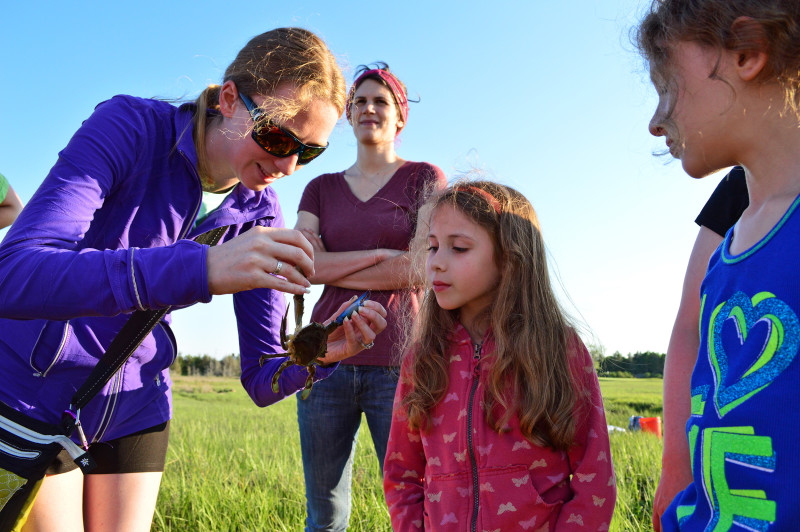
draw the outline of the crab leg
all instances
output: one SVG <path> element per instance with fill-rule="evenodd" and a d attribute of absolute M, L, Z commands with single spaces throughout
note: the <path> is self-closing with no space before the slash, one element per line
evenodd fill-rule
<path fill-rule="evenodd" d="M 295 325 L 296 323 L 295 334 L 297 334 L 302 328 L 302 318 L 304 310 L 304 295 L 294 295 L 293 297 L 295 309 Z M 288 308 L 287 311 L 288 314 Z"/>
<path fill-rule="evenodd" d="M 279 382 L 278 384 L 279 377 L 283 370 L 290 365 L 294 363 L 291 358 L 287 358 L 285 362 L 283 362 L 274 375 L 272 379 L 272 389 L 274 393 L 279 393 Z"/>
<path fill-rule="evenodd" d="M 313 384 L 313 379 L 315 374 L 316 366 L 312 365 L 307 367 L 307 369 L 309 374 L 305 384 L 305 386 L 301 394 L 301 399 L 306 399 L 309 395 L 311 391 Z"/>
<path fill-rule="evenodd" d="M 281 358 L 285 357 L 290 353 L 278 353 L 274 354 L 268 354 L 262 355 L 259 359 L 259 366 L 263 366 L 264 362 L 269 359 L 276 358 Z"/>

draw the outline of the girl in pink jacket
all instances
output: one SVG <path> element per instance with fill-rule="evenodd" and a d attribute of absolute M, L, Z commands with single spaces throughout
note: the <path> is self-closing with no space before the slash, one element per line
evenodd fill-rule
<path fill-rule="evenodd" d="M 426 265 L 427 287 L 424 302 L 410 333 L 407 353 L 403 363 L 384 468 L 384 488 L 394 531 L 607 531 L 617 496 L 604 411 L 597 378 L 588 352 L 568 322 L 553 293 L 547 270 L 545 249 L 535 211 L 526 198 L 512 188 L 490 182 L 474 181 L 456 184 L 433 197 L 422 211 L 430 213 Z"/>

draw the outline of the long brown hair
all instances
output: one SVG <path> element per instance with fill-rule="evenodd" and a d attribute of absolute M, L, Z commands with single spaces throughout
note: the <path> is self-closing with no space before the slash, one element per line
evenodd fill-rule
<path fill-rule="evenodd" d="M 534 443 L 567 450 L 573 442 L 575 427 L 573 417 L 576 395 L 568 361 L 570 340 L 575 334 L 551 287 L 544 245 L 537 216 L 530 202 L 513 188 L 487 181 L 463 181 L 433 195 L 426 203 L 431 214 L 442 206 L 452 206 L 489 233 L 495 245 L 495 258 L 501 274 L 495 298 L 485 314 L 495 342 L 494 361 L 484 394 L 483 407 L 487 422 L 500 432 L 514 414 L 518 415 L 522 433 Z M 410 357 L 409 376 L 413 390 L 401 400 L 413 428 L 426 429 L 432 408 L 442 399 L 447 387 L 447 364 L 448 338 L 458 320 L 458 310 L 445 310 L 440 307 L 431 288 L 426 286 L 423 302 L 407 338 L 405 351 Z M 420 253 L 418 242 L 414 251 Z"/>
<path fill-rule="evenodd" d="M 300 28 L 278 28 L 252 38 L 241 50 L 226 70 L 223 82 L 234 81 L 238 90 L 248 95 L 261 95 L 266 99 L 261 107 L 269 107 L 271 111 L 270 118 L 286 119 L 293 117 L 314 99 L 332 103 L 340 116 L 344 109 L 346 97 L 344 77 L 333 55 L 322 39 L 310 31 Z M 219 110 L 220 85 L 209 85 L 195 101 L 196 111 L 193 119 L 195 144 L 198 155 L 198 166 L 201 176 L 205 176 L 207 165 L 205 146 L 206 130 L 219 116 L 208 117 L 208 110 Z M 296 88 L 295 97 L 290 100 L 272 98 L 277 89 L 288 83 Z"/>

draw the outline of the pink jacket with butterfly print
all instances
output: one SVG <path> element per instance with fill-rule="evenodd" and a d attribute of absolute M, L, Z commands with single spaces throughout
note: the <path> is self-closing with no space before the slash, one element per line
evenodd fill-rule
<path fill-rule="evenodd" d="M 466 329 L 459 325 L 453 334 L 449 358 L 449 386 L 444 398 L 432 411 L 432 428 L 428 431 L 410 430 L 399 400 L 411 389 L 406 374 L 408 360 L 404 361 L 395 401 L 395 409 L 384 466 L 384 489 L 394 532 L 416 531 L 530 531 L 608 531 L 616 497 L 616 489 L 605 416 L 598 382 L 590 355 L 577 337 L 572 345 L 576 355 L 570 358 L 573 375 L 579 386 L 579 403 L 576 407 L 577 430 L 574 444 L 567 453 L 536 445 L 521 435 L 517 416 L 512 417 L 508 430 L 499 435 L 486 421 L 481 406 L 485 383 L 492 360 L 493 341 L 490 337 L 484 340 L 482 349 L 473 345 Z"/>

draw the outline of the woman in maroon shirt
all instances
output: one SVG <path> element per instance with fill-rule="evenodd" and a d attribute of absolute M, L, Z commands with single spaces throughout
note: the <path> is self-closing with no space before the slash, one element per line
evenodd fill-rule
<path fill-rule="evenodd" d="M 346 111 L 357 141 L 358 150 L 356 162 L 343 172 L 322 175 L 312 180 L 306 188 L 300 203 L 296 228 L 304 233 L 314 248 L 314 275 L 309 281 L 326 285 L 311 317 L 314 321 L 324 321 L 342 301 L 370 289 L 371 299 L 382 304 L 388 311 L 386 331 L 358 355 L 342 363 L 330 377 L 317 383 L 306 400 L 298 399 L 298 412 L 307 498 L 306 530 L 346 530 L 350 509 L 350 488 L 353 448 L 363 412 L 367 420 L 379 463 L 382 468 L 391 423 L 392 407 L 398 377 L 400 333 L 399 317 L 417 310 L 415 284 L 421 282 L 413 272 L 408 254 L 409 244 L 415 232 L 417 210 L 427 189 L 445 186 L 446 180 L 440 168 L 427 163 L 406 161 L 395 153 L 395 139 L 409 118 L 406 88 L 390 71 L 384 62 L 374 68 L 360 67 L 349 94 Z"/>

